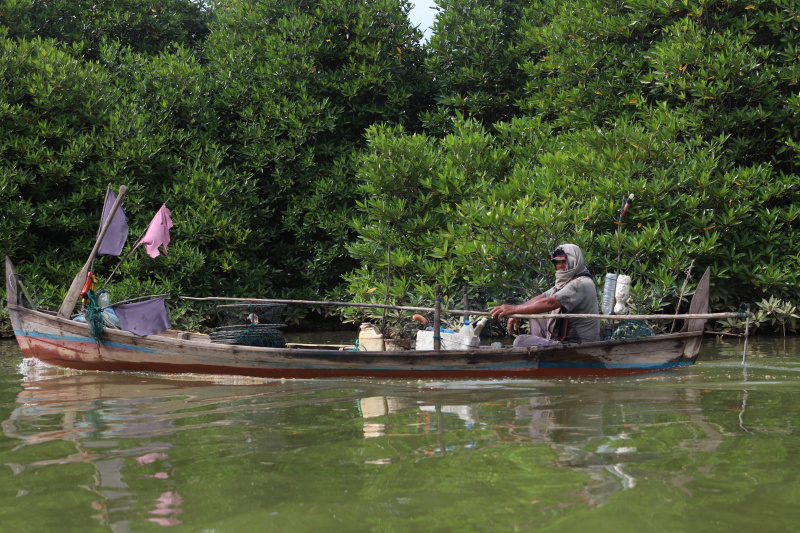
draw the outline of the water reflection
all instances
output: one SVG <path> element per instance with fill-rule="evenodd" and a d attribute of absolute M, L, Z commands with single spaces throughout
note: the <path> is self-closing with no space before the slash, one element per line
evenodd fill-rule
<path fill-rule="evenodd" d="M 5 463 L 16 476 L 29 470 L 40 471 L 44 467 L 74 463 L 93 465 L 94 471 L 91 483 L 82 486 L 96 495 L 90 506 L 99 512 L 91 517 L 119 533 L 130 531 L 134 520 L 114 518 L 140 509 L 145 521 L 165 526 L 181 524 L 183 498 L 176 482 L 170 456 L 176 446 L 169 437 L 181 432 L 193 432 L 202 429 L 226 427 L 242 423 L 235 414 L 250 411 L 256 399 L 306 390 L 303 386 L 260 380 L 254 388 L 249 378 L 224 378 L 208 381 L 199 376 L 169 377 L 162 378 L 142 375 L 77 372 L 40 365 L 22 364 L 22 389 L 16 397 L 17 406 L 1 425 L 4 436 L 17 442 L 9 455 L 22 454 L 29 448 L 37 448 L 54 441 L 68 442 L 73 448 L 72 453 L 22 462 Z M 155 492 L 159 495 L 149 499 L 141 499 L 142 494 Z M 135 489 L 126 481 L 130 477 L 136 480 Z"/>
<path fill-rule="evenodd" d="M 722 441 L 720 434 L 705 419 L 701 396 L 693 389 L 616 388 L 605 390 L 598 402 L 596 386 L 590 393 L 567 386 L 568 390 L 559 389 L 550 383 L 541 383 L 537 385 L 542 390 L 525 398 L 508 398 L 507 391 L 484 390 L 479 396 L 473 390 L 466 394 L 480 403 L 456 404 L 416 404 L 407 396 L 378 396 L 357 399 L 362 418 L 364 438 L 386 437 L 395 434 L 399 426 L 409 429 L 408 417 L 393 425 L 392 416 L 405 413 L 422 422 L 414 424 L 416 429 L 439 434 L 446 428 L 469 435 L 471 430 L 478 429 L 482 435 L 491 434 L 492 446 L 511 444 L 547 445 L 554 454 L 550 467 L 582 474 L 586 480 L 574 499 L 559 505 L 583 504 L 592 507 L 604 505 L 615 492 L 637 488 L 637 474 L 629 471 L 629 467 L 641 468 L 643 463 L 659 459 L 661 454 L 639 451 L 630 434 L 645 431 L 650 426 L 691 425 L 699 430 L 684 446 L 694 452 L 714 453 Z M 440 441 L 439 445 L 420 450 L 423 455 L 443 456 L 456 451 L 470 451 L 476 448 L 475 436 L 464 443 L 447 445 Z M 654 405 L 681 405 L 680 409 L 645 409 Z M 676 486 L 684 486 L 691 478 L 677 478 L 671 482 Z M 383 458 L 369 464 L 390 464 L 392 458 Z M 669 413 L 676 415 L 666 422 L 655 422 Z M 491 408 L 491 415 L 484 418 L 479 414 L 487 408 Z M 440 395 L 444 402 L 448 395 Z"/>
<path fill-rule="evenodd" d="M 134 531 L 146 524 L 200 530 L 214 524 L 229 532 L 257 528 L 348 531 L 407 529 L 402 520 L 436 514 L 442 531 L 470 519 L 478 530 L 562 526 L 572 513 L 598 513 L 614 523 L 621 505 L 658 516 L 665 529 L 686 530 L 700 506 L 735 514 L 758 489 L 785 488 L 760 505 L 773 511 L 787 502 L 797 475 L 800 365 L 794 360 L 760 357 L 756 350 L 751 363 L 743 370 L 738 354 L 690 369 L 629 379 L 528 381 L 435 382 L 357 380 L 347 381 L 287 381 L 72 372 L 33 366 L 0 386 L 1 406 L 0 462 L 14 472 L 8 488 L 15 497 L 0 501 L 4 508 L 21 509 L 8 517 L 11 525 L 30 525 L 36 507 L 60 493 L 73 503 L 64 518 L 85 528 L 99 525 L 116 532 Z M 788 512 L 776 523 L 787 526 L 798 512 Z M 620 531 L 631 529 L 619 518 Z"/>

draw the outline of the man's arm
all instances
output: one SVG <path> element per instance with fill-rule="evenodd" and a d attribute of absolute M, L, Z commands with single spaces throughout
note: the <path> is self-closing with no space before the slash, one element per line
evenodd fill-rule
<path fill-rule="evenodd" d="M 524 303 L 516 305 L 510 304 L 504 304 L 491 310 L 490 313 L 494 318 L 501 318 L 513 314 L 543 314 L 561 308 L 562 303 L 552 296 L 546 297 L 543 295 L 539 295 Z M 515 335 L 518 330 L 520 319 L 511 317 L 508 321 L 507 330 L 510 335 Z"/>

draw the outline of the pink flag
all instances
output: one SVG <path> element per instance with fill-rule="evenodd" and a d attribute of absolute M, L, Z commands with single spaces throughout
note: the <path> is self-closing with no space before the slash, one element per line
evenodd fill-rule
<path fill-rule="evenodd" d="M 138 244 L 145 244 L 145 249 L 148 255 L 153 258 L 157 257 L 160 253 L 158 248 L 163 245 L 163 253 L 167 256 L 167 246 L 170 241 L 169 229 L 174 227 L 170 217 L 171 213 L 164 203 L 152 220 L 146 232 Z"/>

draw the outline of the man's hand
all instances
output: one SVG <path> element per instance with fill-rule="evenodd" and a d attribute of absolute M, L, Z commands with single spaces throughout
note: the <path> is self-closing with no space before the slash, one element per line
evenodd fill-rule
<path fill-rule="evenodd" d="M 495 318 L 501 318 L 508 315 L 517 313 L 518 306 L 509 304 L 504 304 L 494 308 L 490 312 L 491 316 Z M 520 319 L 511 317 L 513 318 L 508 319 L 507 326 L 507 331 L 509 335 L 514 336 L 518 334 Z"/>
<path fill-rule="evenodd" d="M 508 315 L 516 313 L 518 306 L 510 304 L 503 304 L 494 308 L 490 312 L 491 316 L 495 318 L 501 318 Z"/>

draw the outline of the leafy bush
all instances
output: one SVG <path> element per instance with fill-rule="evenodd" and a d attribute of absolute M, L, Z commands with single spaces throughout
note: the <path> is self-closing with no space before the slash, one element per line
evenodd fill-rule
<path fill-rule="evenodd" d="M 107 183 L 131 188 L 125 204 L 133 236 L 144 230 L 161 203 L 167 200 L 175 223 L 169 254 L 152 260 L 139 251 L 124 263 L 112 283 L 116 300 L 145 293 L 356 300 L 433 303 L 435 284 L 442 284 L 449 305 L 460 306 L 461 287 L 467 284 L 472 307 L 482 308 L 507 299 L 524 300 L 553 283 L 547 252 L 565 240 L 579 244 L 599 274 L 617 269 L 634 277 L 632 301 L 642 310 L 673 310 L 690 261 L 697 273 L 711 266 L 714 310 L 733 310 L 742 301 L 800 302 L 800 201 L 800 103 L 796 44 L 800 22 L 793 2 L 770 0 L 749 3 L 637 0 L 617 3 L 594 0 L 443 1 L 429 47 L 420 46 L 421 34 L 410 25 L 406 0 L 361 3 L 344 0 L 260 1 L 190 4 L 177 0 L 157 6 L 109 0 L 97 4 L 4 0 L 0 18 L 0 255 L 10 255 L 36 286 L 43 306 L 55 308 L 94 240 Z M 633 192 L 636 200 L 621 226 L 616 221 L 621 200 Z M 119 260 L 102 256 L 95 270 L 106 278 Z M 759 324 L 781 330 L 791 322 L 763 318 Z M 361 311 L 344 310 L 345 319 L 356 319 Z M 180 320 L 195 324 L 179 307 Z"/>
<path fill-rule="evenodd" d="M 694 259 L 696 272 L 712 268 L 714 310 L 734 310 L 741 300 L 754 301 L 770 296 L 789 301 L 800 299 L 798 220 L 797 138 L 800 131 L 796 86 L 800 77 L 793 40 L 800 26 L 797 13 L 782 2 L 762 2 L 747 6 L 722 2 L 664 4 L 648 0 L 624 3 L 544 1 L 525 5 L 525 18 L 508 29 L 516 31 L 515 53 L 527 53 L 521 71 L 527 80 L 517 116 L 499 123 L 469 111 L 483 121 L 481 150 L 473 150 L 471 166 L 458 167 L 454 178 L 440 170 L 458 159 L 443 147 L 471 141 L 466 122 L 453 110 L 451 134 L 438 140 L 387 129 L 363 157 L 359 175 L 365 195 L 357 228 L 362 239 L 351 249 L 364 266 L 348 278 L 353 294 L 379 284 L 386 267 L 384 242 L 392 242 L 392 256 L 408 257 L 416 270 L 409 275 L 398 270 L 391 282 L 400 294 L 410 282 L 441 283 L 449 289 L 466 282 L 481 302 L 524 298 L 551 284 L 547 263 L 540 263 L 554 243 L 568 240 L 583 246 L 588 262 L 601 273 L 619 270 L 634 277 L 634 301 L 649 310 L 674 309 L 688 264 Z M 455 50 L 463 42 L 462 28 L 440 23 L 435 42 L 437 51 Z M 393 180 L 400 187 L 416 166 L 431 173 L 431 182 L 447 178 L 446 186 L 432 187 L 416 176 L 402 192 L 376 186 Z M 635 193 L 635 203 L 617 235 L 620 200 Z M 455 78 L 434 74 L 453 83 L 439 88 L 444 95 L 462 91 Z M 424 234 L 412 229 L 424 216 L 431 220 Z M 467 3 L 450 1 L 445 5 L 461 13 Z"/>

